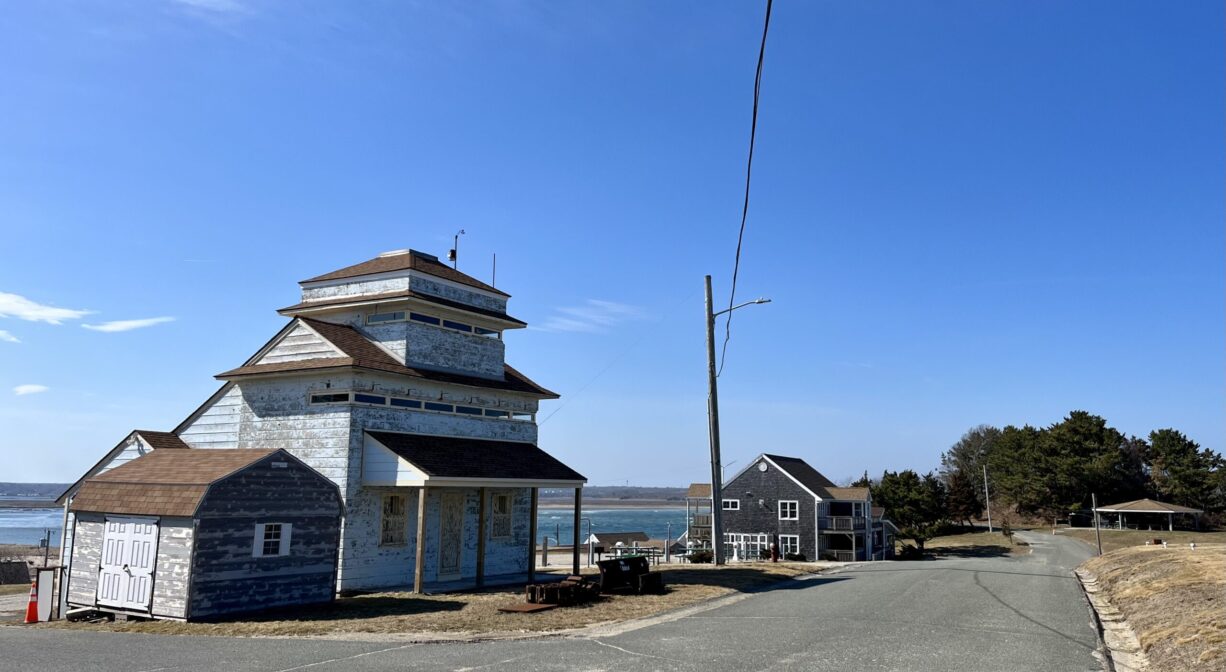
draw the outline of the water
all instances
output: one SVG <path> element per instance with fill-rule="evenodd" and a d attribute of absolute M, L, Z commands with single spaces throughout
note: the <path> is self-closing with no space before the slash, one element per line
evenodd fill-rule
<path fill-rule="evenodd" d="M 685 507 L 677 508 L 655 508 L 651 509 L 625 508 L 583 509 L 582 516 L 591 520 L 593 532 L 599 537 L 600 532 L 644 532 L 653 540 L 663 540 L 667 538 L 670 522 L 672 539 L 679 537 L 685 530 Z M 573 509 L 539 509 L 538 514 L 538 538 L 549 535 L 551 544 L 555 544 L 554 536 L 560 537 L 562 545 L 569 545 L 573 539 Z M 588 530 L 586 521 L 580 521 L 580 540 L 586 538 Z"/>
<path fill-rule="evenodd" d="M 38 545 L 47 529 L 52 529 L 51 546 L 58 546 L 63 522 L 63 510 L 56 508 L 0 508 L 0 544 L 13 544 Z"/>
<path fill-rule="evenodd" d="M 672 539 L 677 539 L 685 530 L 685 508 L 604 508 L 600 509 L 585 509 L 581 514 L 591 520 L 593 530 L 597 532 L 645 532 L 652 540 L 663 540 L 668 536 L 670 522 Z M 52 544 L 57 546 L 61 530 L 63 510 L 54 508 L 0 508 L 0 544 L 18 544 L 37 545 L 47 528 L 52 530 Z M 571 509 L 540 509 L 538 517 L 538 537 L 548 535 L 554 545 L 554 536 L 560 536 L 563 546 L 571 543 L 573 514 Z M 586 522 L 580 522 L 581 539 L 585 537 L 588 530 Z"/>

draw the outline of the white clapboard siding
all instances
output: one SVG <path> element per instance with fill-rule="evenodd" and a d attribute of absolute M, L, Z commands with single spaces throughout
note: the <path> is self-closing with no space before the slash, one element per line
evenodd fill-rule
<path fill-rule="evenodd" d="M 298 324 L 258 360 L 254 364 L 269 364 L 323 358 L 332 358 L 344 356 L 338 349 L 303 324 Z"/>
<path fill-rule="evenodd" d="M 237 448 L 243 398 L 240 388 L 236 385 L 206 408 L 189 424 L 178 433 L 180 438 L 192 448 Z"/>

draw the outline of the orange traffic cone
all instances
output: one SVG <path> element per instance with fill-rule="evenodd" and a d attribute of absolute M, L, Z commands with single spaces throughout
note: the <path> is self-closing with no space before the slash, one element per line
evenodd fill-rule
<path fill-rule="evenodd" d="M 37 581 L 33 581 L 31 586 L 30 597 L 25 617 L 24 623 L 28 624 L 38 622 L 37 593 Z"/>

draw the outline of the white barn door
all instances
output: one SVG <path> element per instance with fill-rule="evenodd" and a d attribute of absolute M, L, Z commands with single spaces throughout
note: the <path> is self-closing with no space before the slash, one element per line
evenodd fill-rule
<path fill-rule="evenodd" d="M 101 605 L 131 610 L 148 611 L 151 606 L 153 574 L 155 569 L 158 537 L 158 524 L 156 519 L 107 517 L 105 527 L 98 585 L 97 602 Z"/>

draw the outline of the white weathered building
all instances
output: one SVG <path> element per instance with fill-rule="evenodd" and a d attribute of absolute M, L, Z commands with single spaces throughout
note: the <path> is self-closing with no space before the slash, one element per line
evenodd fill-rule
<path fill-rule="evenodd" d="M 171 433 L 134 432 L 85 475 L 92 476 L 162 444 L 201 449 L 284 449 L 339 485 L 345 504 L 337 585 L 340 590 L 482 582 L 487 577 L 529 574 L 533 571 L 537 488 L 575 487 L 577 511 L 584 477 L 536 447 L 538 402 L 558 397 L 506 364 L 503 331 L 527 326 L 506 313 L 508 294 L 445 265 L 433 256 L 406 249 L 301 282 L 301 302 L 279 310 L 290 322 L 241 366 L 217 375 L 225 384 Z M 73 524 L 67 512 L 63 557 L 71 558 Z M 79 483 L 62 496 L 66 509 Z"/>

